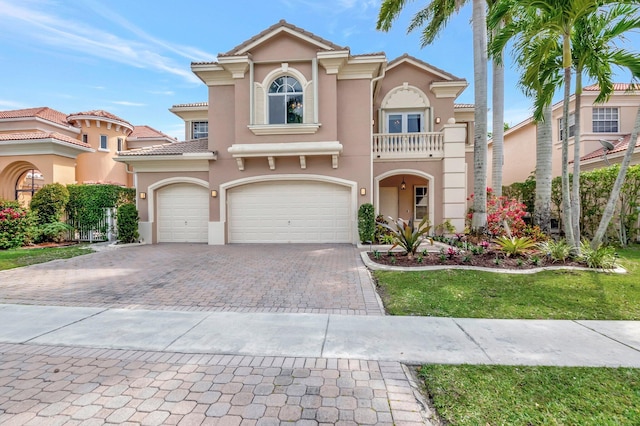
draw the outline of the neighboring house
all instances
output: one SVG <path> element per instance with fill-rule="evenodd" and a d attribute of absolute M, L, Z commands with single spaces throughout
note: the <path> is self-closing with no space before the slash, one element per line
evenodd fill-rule
<path fill-rule="evenodd" d="M 354 55 L 346 48 L 282 21 L 218 57 L 218 61 L 193 63 L 191 69 L 208 87 L 208 102 L 177 105 L 169 109 L 185 120 L 185 142 L 119 153 L 115 160 L 129 165 L 136 174 L 141 239 L 145 242 L 204 242 L 209 244 L 279 242 L 329 242 L 354 243 L 358 241 L 357 214 L 360 204 L 373 203 L 377 212 L 396 217 L 419 220 L 427 216 L 433 225 L 450 219 L 458 230 L 463 230 L 472 153 L 473 106 L 453 104 L 468 82 L 407 54 L 388 63 L 384 53 Z"/>
<path fill-rule="evenodd" d="M 125 186 L 133 186 L 132 174 L 127 172 L 126 165 L 112 161 L 117 152 L 133 148 L 168 143 L 176 140 L 147 126 L 134 126 L 122 119 L 106 111 L 98 110 L 76 113 L 69 115 L 46 107 L 5 111 L 0 111 L 0 199 L 18 200 L 27 205 L 32 196 L 42 185 L 55 182 L 63 184 L 80 183 L 110 183 Z"/>
<path fill-rule="evenodd" d="M 614 84 L 614 91 L 607 103 L 595 104 L 594 102 L 599 93 L 599 87 L 595 85 L 584 87 L 581 99 L 581 129 L 575 129 L 575 119 L 574 96 L 571 97 L 569 121 L 569 161 L 573 161 L 573 142 L 576 131 L 580 131 L 581 147 L 581 170 L 590 170 L 606 166 L 600 140 L 611 142 L 616 148 L 607 156 L 610 163 L 620 163 L 626 148 L 640 102 L 640 92 L 629 92 L 629 84 Z M 536 124 L 532 117 L 505 131 L 504 145 L 503 185 L 508 185 L 515 182 L 522 182 L 535 173 L 536 161 Z M 558 102 L 552 109 L 553 149 L 552 172 L 554 177 L 561 175 L 561 143 L 564 137 L 562 130 L 563 110 L 563 102 Z M 489 176 L 491 176 L 491 163 L 492 145 L 490 140 L 489 145 Z M 640 163 L 640 152 L 635 152 L 633 165 Z"/>

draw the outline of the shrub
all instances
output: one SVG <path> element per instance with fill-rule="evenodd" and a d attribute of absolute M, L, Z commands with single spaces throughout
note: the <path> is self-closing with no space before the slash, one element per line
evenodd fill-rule
<path fill-rule="evenodd" d="M 375 229 L 376 225 L 375 222 L 375 218 L 374 209 L 373 205 L 369 203 L 365 203 L 360 206 L 358 213 L 358 229 L 360 240 L 362 243 L 374 241 Z"/>
<path fill-rule="evenodd" d="M 19 247 L 29 242 L 33 234 L 33 230 L 34 216 L 20 206 L 18 202 L 4 201 L 0 199 L 0 249 L 5 249 Z"/>
<path fill-rule="evenodd" d="M 382 244 L 393 244 L 394 239 L 390 231 L 383 225 L 388 225 L 388 222 L 382 214 L 376 216 L 375 223 L 375 233 L 374 238 L 377 243 Z"/>
<path fill-rule="evenodd" d="M 58 183 L 54 183 L 45 185 L 33 195 L 30 206 L 35 213 L 37 218 L 37 223 L 41 225 L 52 223 L 59 222 L 64 212 L 69 199 L 69 192 L 66 187 Z"/>
<path fill-rule="evenodd" d="M 394 243 L 390 250 L 398 246 L 402 247 L 406 252 L 408 258 L 412 260 L 419 246 L 425 238 L 425 235 L 430 231 L 431 227 L 428 223 L 427 217 L 422 219 L 414 231 L 411 221 L 406 221 L 403 219 L 399 218 L 393 222 L 393 226 L 386 224 L 382 225 L 389 230 L 394 237 Z"/>
<path fill-rule="evenodd" d="M 99 232 L 106 233 L 108 229 L 97 229 L 104 216 L 104 209 L 107 208 L 119 207 L 120 205 L 133 202 L 135 195 L 135 189 L 129 188 L 125 188 L 115 185 L 86 185 L 67 185 L 70 196 L 66 211 L 69 223 L 76 229 L 81 230 L 98 230 Z"/>
<path fill-rule="evenodd" d="M 515 199 L 510 199 L 505 196 L 498 197 L 494 195 L 492 188 L 487 188 L 487 226 L 486 231 L 493 236 L 501 236 L 509 234 L 516 236 L 522 236 L 526 225 L 523 218 L 526 214 L 526 206 L 522 203 Z M 467 217 L 468 220 L 472 220 L 473 212 L 470 208 Z M 475 194 L 471 194 L 468 200 L 473 200 Z"/>
<path fill-rule="evenodd" d="M 563 262 L 571 256 L 572 248 L 564 239 L 556 241 L 552 240 L 545 241 L 539 244 L 538 246 L 541 252 L 545 255 L 552 259 L 552 261 L 556 262 L 558 261 Z"/>
<path fill-rule="evenodd" d="M 589 241 L 583 240 L 581 243 L 581 249 L 580 260 L 584 262 L 589 268 L 613 269 L 617 266 L 615 252 L 613 247 L 600 245 L 597 249 L 591 248 Z"/>
<path fill-rule="evenodd" d="M 117 222 L 118 238 L 121 243 L 131 243 L 136 242 L 139 236 L 138 229 L 138 220 L 139 220 L 137 208 L 134 204 L 128 203 L 119 207 L 117 211 Z"/>
<path fill-rule="evenodd" d="M 528 237 L 514 237 L 500 236 L 493 241 L 498 245 L 498 248 L 508 256 L 515 256 L 522 255 L 532 250 L 536 246 L 536 242 Z"/>
<path fill-rule="evenodd" d="M 73 228 L 65 223 L 61 222 L 53 222 L 51 223 L 47 223 L 38 227 L 39 239 L 42 241 L 56 242 L 57 243 L 62 242 L 66 240 L 69 233 Z"/>

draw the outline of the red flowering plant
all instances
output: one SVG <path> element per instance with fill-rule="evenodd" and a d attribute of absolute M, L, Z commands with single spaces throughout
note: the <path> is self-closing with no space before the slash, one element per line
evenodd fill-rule
<path fill-rule="evenodd" d="M 0 249 L 4 249 L 18 247 L 22 245 L 29 240 L 29 233 L 33 222 L 32 217 L 25 209 L 21 208 L 17 202 L 4 201 L 0 200 Z"/>
<path fill-rule="evenodd" d="M 492 188 L 487 188 L 487 232 L 494 237 L 507 235 L 517 237 L 522 236 L 526 228 L 526 224 L 523 219 L 526 213 L 526 205 L 515 199 L 504 196 L 499 197 L 494 194 Z M 466 217 L 470 221 L 473 215 L 473 210 L 471 208 Z M 471 194 L 467 200 L 473 201 L 474 194 Z"/>

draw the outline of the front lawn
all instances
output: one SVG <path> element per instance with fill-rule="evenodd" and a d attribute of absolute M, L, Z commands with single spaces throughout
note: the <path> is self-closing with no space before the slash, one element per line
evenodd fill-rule
<path fill-rule="evenodd" d="M 636 245 L 619 251 L 620 263 L 628 270 L 627 274 L 567 271 L 547 271 L 529 275 L 501 274 L 486 272 L 455 270 L 408 272 L 374 272 L 386 310 L 390 315 L 412 315 L 469 318 L 548 319 L 640 320 L 640 246 Z"/>
<path fill-rule="evenodd" d="M 455 426 L 478 425 L 635 425 L 640 424 L 640 369 L 618 368 L 589 368 L 533 367 L 450 365 L 426 365 L 419 368 L 419 376 L 424 381 L 425 389 L 440 418 Z"/>
<path fill-rule="evenodd" d="M 27 249 L 23 248 L 4 250 L 0 250 L 0 270 L 4 270 L 46 262 L 58 259 L 64 259 L 86 254 L 93 253 L 87 246 L 72 246 L 70 247 L 34 248 Z"/>

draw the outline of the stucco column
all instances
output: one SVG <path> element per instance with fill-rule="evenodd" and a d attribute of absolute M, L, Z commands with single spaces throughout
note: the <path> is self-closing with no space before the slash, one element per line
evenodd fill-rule
<path fill-rule="evenodd" d="M 443 128 L 444 139 L 443 188 L 443 199 L 442 212 L 443 220 L 450 220 L 457 232 L 463 231 L 465 226 L 466 206 L 467 189 L 466 184 L 466 169 L 465 150 L 466 128 L 465 124 L 455 124 L 455 120 L 452 117 Z"/>

